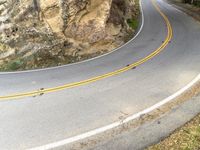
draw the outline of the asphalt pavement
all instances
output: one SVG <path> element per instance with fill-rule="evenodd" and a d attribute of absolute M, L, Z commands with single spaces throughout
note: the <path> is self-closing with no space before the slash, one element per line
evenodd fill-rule
<path fill-rule="evenodd" d="M 157 4 L 161 10 L 169 20 L 173 30 L 173 36 L 170 40 L 165 48 L 156 56 L 135 68 L 129 70 L 91 83 L 78 86 L 48 93 L 42 93 L 32 96 L 26 95 L 27 92 L 36 91 L 42 91 L 43 89 L 54 88 L 64 85 L 85 80 L 106 74 L 127 66 L 144 58 L 153 52 L 165 42 L 168 31 L 166 21 L 156 9 L 150 0 L 141 0 L 144 16 L 144 25 L 139 35 L 133 40 L 119 49 L 105 56 L 80 63 L 54 68 L 27 72 L 13 73 L 0 73 L 0 97 L 8 96 L 17 93 L 25 93 L 25 95 L 16 99 L 8 98 L 6 99 L 0 98 L 0 149 L 5 150 L 18 150 L 32 148 L 63 140 L 112 123 L 119 120 L 123 115 L 129 116 L 145 109 L 155 104 L 174 93 L 186 85 L 200 73 L 200 25 L 195 20 L 161 0 L 157 0 Z"/>

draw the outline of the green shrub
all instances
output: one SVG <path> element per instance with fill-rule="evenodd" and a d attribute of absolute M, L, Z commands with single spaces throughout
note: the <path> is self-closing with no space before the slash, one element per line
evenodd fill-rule
<path fill-rule="evenodd" d="M 127 23 L 129 26 L 130 27 L 135 30 L 136 28 L 137 30 L 138 24 L 138 20 L 134 19 L 127 19 Z"/>
<path fill-rule="evenodd" d="M 8 62 L 7 69 L 10 70 L 16 70 L 20 68 L 20 66 L 24 63 L 20 60 L 16 60 L 14 61 L 13 61 L 9 63 Z"/>
<path fill-rule="evenodd" d="M 199 6 L 200 8 L 200 0 L 182 0 L 183 3 L 194 4 L 192 5 Z"/>

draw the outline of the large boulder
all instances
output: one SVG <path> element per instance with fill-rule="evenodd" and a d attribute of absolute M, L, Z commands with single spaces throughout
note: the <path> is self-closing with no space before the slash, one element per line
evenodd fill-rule
<path fill-rule="evenodd" d="M 48 64 L 48 62 L 43 62 L 50 60 L 52 64 L 54 60 L 58 64 L 60 64 L 82 60 L 82 57 L 86 58 L 91 57 L 87 55 L 95 56 L 113 49 L 124 43 L 133 31 L 127 23 L 127 19 L 134 18 L 138 15 L 138 11 L 135 6 L 135 0 L 0 0 L 0 54 L 1 62 L 5 61 L 6 62 L 20 58 L 28 60 L 29 64 L 41 64 L 43 63 Z M 71 59 L 69 61 L 65 59 Z M 73 60 L 75 58 L 78 60 Z"/>

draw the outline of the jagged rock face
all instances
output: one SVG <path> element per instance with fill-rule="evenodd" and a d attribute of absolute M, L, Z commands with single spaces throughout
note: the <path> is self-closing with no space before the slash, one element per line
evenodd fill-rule
<path fill-rule="evenodd" d="M 63 21 L 61 9 L 61 5 L 59 0 L 41 0 L 40 3 L 41 14 L 41 18 L 45 20 L 50 26 L 53 31 L 53 32 L 57 33 L 62 32 L 64 23 Z"/>
<path fill-rule="evenodd" d="M 77 40 L 92 43 L 94 43 L 105 38 L 106 34 L 105 30 L 106 26 L 106 23 L 109 17 L 111 5 L 112 0 L 92 0 L 89 2 L 87 1 L 84 11 L 78 11 L 73 18 L 72 22 L 68 24 L 68 26 L 65 31 L 66 36 L 75 38 Z"/>
<path fill-rule="evenodd" d="M 134 7 L 135 5 L 134 0 L 19 0 L 0 0 L 0 63 L 7 62 L 11 59 L 15 59 L 18 57 L 25 59 L 29 59 L 29 63 L 32 62 L 35 66 L 38 62 L 40 64 L 44 62 L 44 58 L 52 60 L 54 59 L 61 64 L 68 62 L 69 56 L 76 57 L 79 59 L 83 56 L 90 54 L 101 53 L 108 51 L 124 43 L 124 38 L 132 31 L 125 21 L 129 18 L 133 18 L 138 14 Z"/>
<path fill-rule="evenodd" d="M 110 19 L 110 23 L 117 25 L 124 25 L 124 16 L 127 17 L 127 13 L 131 18 L 130 13 L 133 12 L 131 8 L 134 8 L 134 2 L 131 0 L 130 1 L 124 0 L 61 0 L 63 1 L 52 0 L 51 3 L 47 3 L 48 0 L 41 0 L 41 10 L 44 15 L 44 19 L 48 22 L 54 32 L 63 32 L 66 37 L 72 38 L 76 40 L 85 42 L 94 43 L 100 40 L 105 39 L 106 35 L 106 29 L 108 20 Z"/>

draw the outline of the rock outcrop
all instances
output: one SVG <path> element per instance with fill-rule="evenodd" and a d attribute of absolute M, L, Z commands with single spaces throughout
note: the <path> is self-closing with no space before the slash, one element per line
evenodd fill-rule
<path fill-rule="evenodd" d="M 77 61 L 101 54 L 113 49 L 124 43 L 133 32 L 135 30 L 127 24 L 127 19 L 136 19 L 138 16 L 138 8 L 135 3 L 135 0 L 0 0 L 0 64 L 8 64 L 12 66 L 13 64 L 24 67 L 22 69 L 45 67 L 55 65 L 59 65 L 72 62 Z"/>

